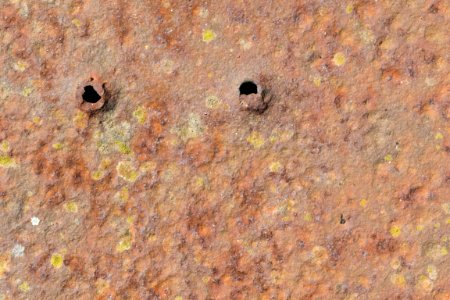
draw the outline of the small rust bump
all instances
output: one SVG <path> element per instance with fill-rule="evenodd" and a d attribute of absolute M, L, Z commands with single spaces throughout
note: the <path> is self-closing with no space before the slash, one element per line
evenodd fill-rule
<path fill-rule="evenodd" d="M 272 96 L 268 89 L 262 87 L 258 84 L 251 81 L 244 81 L 240 88 L 240 97 L 239 95 L 240 108 L 241 110 L 255 113 L 260 114 L 264 113 L 267 109 L 271 100 L 272 100 Z M 256 85 L 256 92 L 243 92 L 242 86 L 246 84 L 252 84 Z"/>
<path fill-rule="evenodd" d="M 108 99 L 108 94 L 106 88 L 106 83 L 101 80 L 99 76 L 95 75 L 91 75 L 89 79 L 84 81 L 78 86 L 76 94 L 77 101 L 81 110 L 87 112 L 91 112 L 99 110 L 104 106 Z M 94 94 L 94 98 L 89 100 L 89 93 Z"/>

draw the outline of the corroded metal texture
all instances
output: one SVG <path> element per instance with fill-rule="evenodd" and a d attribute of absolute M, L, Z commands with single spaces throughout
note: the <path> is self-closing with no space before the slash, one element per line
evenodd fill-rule
<path fill-rule="evenodd" d="M 0 0 L 0 291 L 1 299 L 450 299 L 450 197 L 449 2 L 441 0 L 321 1 L 259 1 L 41 0 Z M 247 80 L 257 84 L 257 93 L 240 93 L 239 86 Z"/>

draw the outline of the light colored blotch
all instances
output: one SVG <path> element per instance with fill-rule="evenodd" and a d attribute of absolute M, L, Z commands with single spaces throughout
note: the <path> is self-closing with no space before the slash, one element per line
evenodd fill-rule
<path fill-rule="evenodd" d="M 15 70 L 19 72 L 24 72 L 28 67 L 28 63 L 24 61 L 19 60 L 19 61 L 16 62 L 13 67 L 14 69 Z"/>
<path fill-rule="evenodd" d="M 322 264 L 328 260 L 329 256 L 328 252 L 326 248 L 321 246 L 314 246 L 312 250 L 313 263 L 318 264 Z"/>
<path fill-rule="evenodd" d="M 246 51 L 247 50 L 251 49 L 253 46 L 253 44 L 251 40 L 246 40 L 242 38 L 240 39 L 239 40 L 239 44 L 241 49 Z"/>
<path fill-rule="evenodd" d="M 434 281 L 435 280 L 436 280 L 438 276 L 438 272 L 436 266 L 431 264 L 427 266 L 427 273 L 429 278 Z"/>
<path fill-rule="evenodd" d="M 220 107 L 222 103 L 222 102 L 217 96 L 211 95 L 212 96 L 208 96 L 205 100 L 205 104 L 207 108 L 212 109 L 216 109 Z"/>
<path fill-rule="evenodd" d="M 184 122 L 174 127 L 171 131 L 173 133 L 177 134 L 179 138 L 185 141 L 189 140 L 189 139 L 198 137 L 204 133 L 205 129 L 205 127 L 199 115 L 195 113 L 190 113 L 187 120 Z"/>
<path fill-rule="evenodd" d="M 24 255 L 24 250 L 25 250 L 24 246 L 20 244 L 17 244 L 13 247 L 12 252 L 13 257 L 23 257 Z"/>
<path fill-rule="evenodd" d="M 40 224 L 40 220 L 39 218 L 34 216 L 34 217 L 31 218 L 31 224 L 34 226 L 38 226 Z"/>

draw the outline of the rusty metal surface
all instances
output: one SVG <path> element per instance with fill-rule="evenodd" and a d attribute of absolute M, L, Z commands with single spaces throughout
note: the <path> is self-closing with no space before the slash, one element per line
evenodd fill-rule
<path fill-rule="evenodd" d="M 0 299 L 450 299 L 450 201 L 449 2 L 436 0 L 364 1 L 252 1 L 44 0 L 0 0 Z M 248 80 L 258 85 L 257 94 L 239 95 L 240 84 Z"/>

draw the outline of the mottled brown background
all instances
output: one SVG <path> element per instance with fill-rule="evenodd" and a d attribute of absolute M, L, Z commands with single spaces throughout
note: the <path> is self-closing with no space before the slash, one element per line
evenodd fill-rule
<path fill-rule="evenodd" d="M 0 299 L 432 299 L 450 299 L 450 197 L 449 2 L 444 0 L 255 1 L 45 0 L 0 0 Z M 81 110 L 76 89 L 92 76 L 106 83 L 111 96 L 104 109 L 90 113 Z M 238 87 L 246 79 L 254 80 L 274 96 L 263 115 L 240 109 Z"/>

